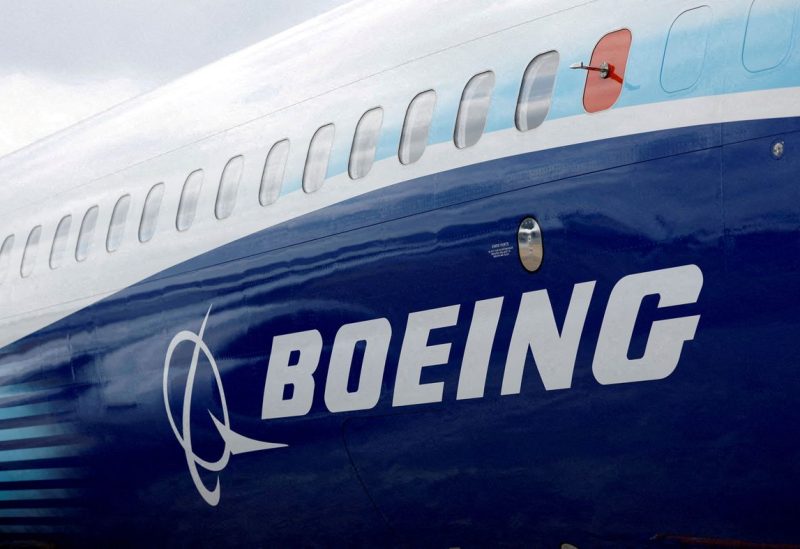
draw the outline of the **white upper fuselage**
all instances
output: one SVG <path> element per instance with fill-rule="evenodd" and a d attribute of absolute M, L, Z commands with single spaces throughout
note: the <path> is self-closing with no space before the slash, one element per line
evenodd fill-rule
<path fill-rule="evenodd" d="M 687 93 L 670 96 L 652 91 L 662 69 L 657 47 L 642 47 L 643 43 L 661 44 L 675 15 L 697 3 L 677 0 L 667 2 L 562 0 L 485 2 L 422 2 L 408 0 L 389 3 L 357 1 L 265 41 L 19 151 L 0 160 L 0 240 L 13 233 L 16 241 L 3 268 L 0 347 L 132 284 L 231 241 L 363 193 L 414 178 L 494 158 L 645 131 L 732 120 L 799 115 L 800 109 L 790 92 L 770 89 L 725 95 L 724 79 L 713 75 Z M 623 26 L 631 29 L 634 43 L 622 99 L 614 109 L 590 115 L 583 113 L 580 100 L 586 73 L 567 69 L 572 62 L 586 61 L 599 37 Z M 536 55 L 556 49 L 561 57 L 551 115 L 538 130 L 522 133 L 513 128 L 514 104 L 524 69 Z M 491 69 L 498 77 L 485 134 L 476 146 L 461 151 L 441 136 L 450 136 L 464 84 L 473 76 Z M 402 166 L 396 153 L 408 101 L 429 88 L 438 93 L 429 149 L 417 163 Z M 364 112 L 379 105 L 385 110 L 376 164 L 364 179 L 349 179 L 346 166 L 356 124 Z M 302 192 L 300 183 L 310 140 L 317 128 L 333 122 L 336 136 L 324 187 L 311 195 Z M 258 197 L 265 157 L 272 144 L 286 138 L 292 143 L 280 200 L 261 207 Z M 214 210 L 220 175 L 228 160 L 242 154 L 245 168 L 232 217 L 216 220 Z M 176 231 L 175 218 L 185 177 L 201 168 L 205 174 L 194 225 L 186 232 Z M 145 196 L 154 184 L 163 182 L 166 188 L 154 239 L 142 244 L 136 236 Z M 106 236 L 114 204 L 126 193 L 132 198 L 121 249 L 107 253 Z M 79 263 L 73 256 L 84 212 L 96 204 L 100 209 L 88 259 Z M 68 214 L 72 218 L 65 262 L 56 270 L 47 263 L 58 222 Z M 20 277 L 20 266 L 28 233 L 37 225 L 43 226 L 34 269 L 28 278 Z M 731 29 L 750 3 L 746 0 L 715 1 L 715 17 L 731 19 Z"/>

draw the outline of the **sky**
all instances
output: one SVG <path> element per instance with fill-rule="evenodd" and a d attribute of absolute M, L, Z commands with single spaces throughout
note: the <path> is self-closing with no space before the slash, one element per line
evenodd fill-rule
<path fill-rule="evenodd" d="M 123 101 L 164 84 L 180 76 L 345 3 L 345 0 L 115 0 L 0 0 L 0 103 L 0 157 Z"/>

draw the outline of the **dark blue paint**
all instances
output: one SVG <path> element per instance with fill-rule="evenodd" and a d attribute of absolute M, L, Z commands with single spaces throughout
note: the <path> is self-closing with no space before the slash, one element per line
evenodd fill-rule
<path fill-rule="evenodd" d="M 89 467 L 90 475 L 78 483 L 86 511 L 65 541 L 74 544 L 210 546 L 228 545 L 305 546 L 552 546 L 568 541 L 581 547 L 663 545 L 651 537 L 665 533 L 789 543 L 800 541 L 795 501 L 800 485 L 797 432 L 800 421 L 796 349 L 800 330 L 800 187 L 797 183 L 800 119 L 789 119 L 689 128 L 621 138 L 497 160 L 393 186 L 274 227 L 163 272 L 2 350 L 0 368 L 27 364 L 9 379 L 57 386 L 82 428 L 74 439 L 90 444 L 84 456 L 46 463 Z M 167 424 L 161 393 L 162 364 L 169 340 L 180 330 L 198 330 L 209 305 L 213 305 L 205 336 L 221 370 L 233 427 L 244 436 L 290 444 L 288 448 L 235 456 L 220 475 L 222 495 L 218 508 L 208 507 L 194 489 L 181 449 Z M 641 354 L 652 320 L 701 313 L 696 339 L 686 344 L 676 372 L 661 381 L 601 387 L 590 374 L 593 352 L 610 290 L 624 275 L 691 263 L 701 267 L 706 281 L 697 305 L 662 309 L 646 299 L 629 354 Z M 597 280 L 570 390 L 546 392 L 529 356 L 520 395 L 500 397 L 503 364 L 521 293 L 546 287 L 561 323 L 575 283 Z M 332 415 L 324 406 L 323 391 L 332 340 L 342 323 L 388 317 L 393 333 L 381 399 L 374 410 Z M 318 328 L 325 340 L 312 411 L 306 417 L 261 421 L 264 380 L 273 335 Z M 450 364 L 424 369 L 423 381 L 445 381 L 444 402 L 392 409 L 392 388 L 408 312 L 461 303 L 458 326 L 432 332 L 430 343 L 453 342 Z M 455 401 L 458 372 L 475 300 L 505 296 L 484 399 Z M 533 214 L 543 227 L 547 251 L 541 271 L 525 273 L 515 256 L 492 260 L 490 245 L 513 240 L 519 220 Z M 194 396 L 193 433 L 197 452 L 214 458 L 222 446 L 205 410 L 219 414 L 219 397 L 207 366 L 202 362 Z M 190 351 L 186 346 L 174 356 L 173 413 L 177 418 Z M 768 150 L 777 135 L 786 141 L 787 155 L 776 162 Z M 61 480 L 43 487 L 68 486 Z"/>

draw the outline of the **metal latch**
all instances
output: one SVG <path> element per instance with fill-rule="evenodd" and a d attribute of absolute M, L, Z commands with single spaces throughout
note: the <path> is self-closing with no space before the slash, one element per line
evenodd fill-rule
<path fill-rule="evenodd" d="M 599 72 L 600 78 L 605 79 L 609 77 L 613 69 L 613 67 L 606 62 L 601 63 L 599 67 L 589 66 L 591 65 L 586 65 L 582 62 L 570 65 L 570 69 L 581 69 L 589 71 L 595 71 Z"/>

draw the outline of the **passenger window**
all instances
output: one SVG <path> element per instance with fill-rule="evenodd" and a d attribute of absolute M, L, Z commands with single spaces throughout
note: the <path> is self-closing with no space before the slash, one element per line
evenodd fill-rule
<path fill-rule="evenodd" d="M 366 176 L 369 172 L 374 162 L 377 145 L 383 120 L 383 108 L 377 107 L 368 111 L 362 116 L 357 125 L 354 136 L 349 163 L 349 174 L 352 179 L 358 179 Z"/>
<path fill-rule="evenodd" d="M 131 197 L 126 194 L 118 200 L 113 210 L 106 241 L 106 247 L 107 251 L 112 252 L 116 251 L 120 246 L 123 240 L 125 226 L 130 207 Z"/>
<path fill-rule="evenodd" d="M 29 234 L 23 254 L 20 273 L 21 272 L 21 277 L 26 278 L 32 274 L 35 265 L 41 233 L 41 225 L 38 225 L 33 228 Z"/>
<path fill-rule="evenodd" d="M 407 110 L 401 136 L 399 151 L 399 161 L 405 165 L 418 161 L 424 153 L 427 144 L 436 101 L 436 93 L 432 90 L 428 90 L 417 95 L 411 102 Z"/>
<path fill-rule="evenodd" d="M 534 58 L 527 67 L 522 80 L 515 118 L 516 127 L 521 131 L 527 131 L 542 125 L 550 109 L 554 84 L 559 62 L 559 54 L 555 50 L 540 55 Z"/>
<path fill-rule="evenodd" d="M 243 156 L 239 155 L 229 160 L 223 170 L 219 185 L 215 207 L 215 216 L 221 220 L 227 218 L 232 214 L 236 201 L 238 189 L 242 174 L 244 165 L 244 161 Z"/>
<path fill-rule="evenodd" d="M 72 215 L 65 215 L 60 221 L 56 229 L 51 249 L 49 261 L 50 267 L 52 269 L 56 269 L 61 266 L 64 254 L 66 250 L 71 223 Z"/>
<path fill-rule="evenodd" d="M 475 145 L 479 140 L 484 132 L 493 89 L 495 81 L 494 73 L 490 71 L 472 77 L 463 91 L 457 117 L 454 138 L 455 145 L 459 148 L 465 148 Z"/>
<path fill-rule="evenodd" d="M 333 143 L 335 132 L 334 124 L 328 124 L 319 128 L 315 133 L 311 140 L 304 169 L 303 178 L 303 190 L 307 193 L 313 193 L 321 188 L 327 174 L 329 159 Z"/>
<path fill-rule="evenodd" d="M 187 177 L 182 190 L 176 221 L 176 226 L 177 230 L 182 231 L 188 230 L 191 226 L 195 217 L 201 189 L 204 178 L 204 174 L 203 170 L 196 170 Z"/>
<path fill-rule="evenodd" d="M 157 227 L 158 216 L 164 192 L 165 187 L 163 183 L 158 183 L 151 188 L 146 197 L 139 228 L 138 237 L 141 243 L 149 242 L 153 236 Z"/>
<path fill-rule="evenodd" d="M 14 235 L 8 235 L 5 239 L 0 250 L 0 281 L 4 280 L 10 264 L 12 251 L 15 238 Z"/>
<path fill-rule="evenodd" d="M 701 76 L 706 52 L 709 29 L 712 17 L 711 8 L 707 6 L 702 6 L 681 13 L 672 24 L 667 38 L 661 72 L 661 86 L 667 92 L 672 93 L 688 89 L 695 85 Z"/>
<path fill-rule="evenodd" d="M 98 206 L 92 206 L 85 214 L 81 225 L 75 252 L 75 257 L 77 261 L 81 262 L 85 260 L 90 253 L 92 241 L 97 221 L 99 210 Z"/>
<path fill-rule="evenodd" d="M 795 23 L 796 2 L 778 3 L 771 0 L 753 0 L 750 9 L 744 43 L 742 59 L 746 69 L 751 72 L 763 71 L 780 65 L 786 58 L 790 50 L 793 31 Z"/>
<path fill-rule="evenodd" d="M 274 144 L 267 156 L 263 170 L 259 195 L 259 203 L 264 206 L 274 203 L 278 198 L 280 194 L 285 174 L 286 165 L 290 148 L 289 140 L 284 139 Z"/>

